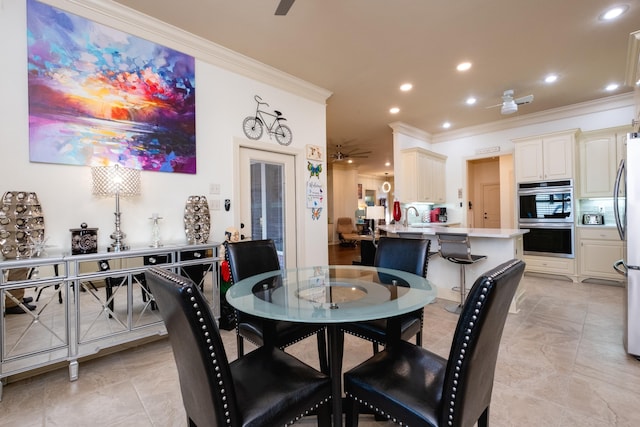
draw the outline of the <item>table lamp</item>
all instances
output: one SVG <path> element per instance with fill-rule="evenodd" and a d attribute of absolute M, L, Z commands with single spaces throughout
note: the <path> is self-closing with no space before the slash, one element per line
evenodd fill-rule
<path fill-rule="evenodd" d="M 126 235 L 121 229 L 120 197 L 128 197 L 140 195 L 140 171 L 124 167 L 117 164 L 112 166 L 102 166 L 92 167 L 93 195 L 109 197 L 115 196 L 116 203 L 115 220 L 115 230 L 110 236 L 113 241 L 107 250 L 116 252 L 130 249 L 124 242 Z"/>
<path fill-rule="evenodd" d="M 385 206 L 366 206 L 366 220 L 373 220 L 374 224 L 373 234 L 375 238 L 375 236 L 379 235 L 378 224 L 379 226 L 379 220 L 385 219 Z"/>

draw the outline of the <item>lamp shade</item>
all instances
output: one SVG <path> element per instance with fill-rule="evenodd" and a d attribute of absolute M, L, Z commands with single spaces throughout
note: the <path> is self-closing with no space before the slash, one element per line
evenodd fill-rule
<path fill-rule="evenodd" d="M 102 166 L 92 167 L 93 194 L 99 196 L 112 196 L 118 194 L 123 197 L 139 195 L 141 191 L 140 187 L 140 171 L 133 169 L 120 166 L 116 164 L 112 166 Z"/>
<path fill-rule="evenodd" d="M 366 209 L 366 219 L 371 219 L 376 220 L 385 219 L 385 210 L 384 206 L 367 206 Z"/>

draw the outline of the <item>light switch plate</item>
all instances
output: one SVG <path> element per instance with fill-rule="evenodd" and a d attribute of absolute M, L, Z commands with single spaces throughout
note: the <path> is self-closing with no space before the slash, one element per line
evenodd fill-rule
<path fill-rule="evenodd" d="M 220 184 L 212 183 L 210 185 L 210 191 L 209 189 L 210 194 L 220 194 Z"/>
<path fill-rule="evenodd" d="M 220 210 L 221 208 L 221 206 L 220 199 L 212 199 L 211 202 L 211 210 Z"/>

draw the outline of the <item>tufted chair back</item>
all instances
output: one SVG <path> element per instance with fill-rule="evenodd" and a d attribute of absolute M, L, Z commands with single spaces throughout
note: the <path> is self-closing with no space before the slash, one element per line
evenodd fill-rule
<path fill-rule="evenodd" d="M 442 393 L 442 409 L 440 413 L 440 426 L 472 426 L 490 405 L 497 357 L 502 334 L 509 308 L 523 274 L 525 265 L 521 260 L 511 260 L 489 271 L 477 279 L 469 294 L 468 298 L 458 321 L 447 364 Z"/>
<path fill-rule="evenodd" d="M 157 267 L 151 267 L 145 273 L 146 279 L 156 300 L 169 335 L 178 370 L 184 406 L 191 425 L 206 426 L 224 426 L 239 425 L 239 420 L 235 392 L 228 361 L 218 329 L 207 302 L 198 288 L 192 281 Z"/>

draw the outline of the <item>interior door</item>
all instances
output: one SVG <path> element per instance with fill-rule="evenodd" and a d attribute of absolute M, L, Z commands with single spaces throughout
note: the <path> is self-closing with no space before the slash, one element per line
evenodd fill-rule
<path fill-rule="evenodd" d="M 481 228 L 501 228 L 500 207 L 500 184 L 484 184 L 482 190 L 482 199 L 483 219 Z"/>
<path fill-rule="evenodd" d="M 282 268 L 292 268 L 297 266 L 295 233 L 296 227 L 295 204 L 295 157 L 291 155 L 241 147 L 240 152 L 240 219 L 244 227 L 240 232 L 252 240 L 265 239 L 274 239 Z"/>

